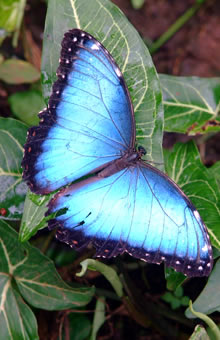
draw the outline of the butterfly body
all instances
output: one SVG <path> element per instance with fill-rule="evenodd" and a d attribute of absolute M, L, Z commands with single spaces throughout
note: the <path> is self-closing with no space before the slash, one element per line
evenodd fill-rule
<path fill-rule="evenodd" d="M 85 247 L 89 242 L 96 246 L 96 256 L 109 257 L 116 256 L 125 252 L 143 260 L 154 263 L 164 262 L 189 276 L 199 276 L 208 275 L 212 267 L 212 251 L 206 228 L 197 210 L 177 185 L 163 173 L 142 160 L 145 151 L 141 146 L 135 151 L 135 125 L 133 108 L 128 90 L 120 70 L 108 51 L 91 35 L 75 28 L 65 34 L 62 45 L 60 65 L 57 71 L 58 79 L 54 84 L 48 107 L 40 115 L 41 121 L 39 126 L 30 128 L 22 165 L 24 169 L 23 176 L 33 191 L 40 194 L 48 193 L 63 187 L 50 202 L 47 215 L 65 209 L 65 213 L 50 220 L 48 224 L 50 229 L 57 227 L 57 237 L 62 241 L 77 249 Z"/>

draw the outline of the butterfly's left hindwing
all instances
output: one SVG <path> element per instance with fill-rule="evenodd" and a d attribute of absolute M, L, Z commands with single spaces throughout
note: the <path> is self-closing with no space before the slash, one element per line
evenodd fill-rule
<path fill-rule="evenodd" d="M 30 129 L 25 149 L 25 154 L 22 164 L 24 169 L 23 176 L 33 192 L 43 194 L 48 193 L 59 188 L 120 157 L 130 148 L 134 146 L 135 133 L 133 111 L 128 91 L 121 73 L 118 67 L 106 49 L 95 39 L 90 35 L 78 29 L 74 29 L 66 33 L 63 40 L 59 67 L 57 71 L 58 79 L 54 84 L 52 94 L 50 98 L 48 108 L 40 113 L 40 125 Z"/>
<path fill-rule="evenodd" d="M 189 276 L 199 276 L 208 275 L 212 267 L 212 253 L 207 231 L 198 213 L 186 197 L 175 184 L 159 171 L 141 162 L 135 167 L 130 167 L 102 180 L 97 176 L 78 183 L 57 194 L 50 204 L 49 213 L 67 207 L 67 213 L 48 223 L 50 228 L 58 226 L 57 236 L 61 240 L 77 248 L 82 247 L 92 242 L 97 250 L 96 256 L 111 257 L 125 252 L 149 262 L 158 263 L 165 261 L 167 265 L 171 266 Z"/>

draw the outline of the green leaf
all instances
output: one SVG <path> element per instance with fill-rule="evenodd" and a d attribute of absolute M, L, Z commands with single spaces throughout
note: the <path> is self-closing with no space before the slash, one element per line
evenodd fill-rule
<path fill-rule="evenodd" d="M 169 303 L 174 299 L 174 297 L 172 293 L 170 292 L 166 292 L 161 298 L 165 301 Z"/>
<path fill-rule="evenodd" d="M 64 34 L 68 30 L 75 27 L 87 31 L 100 41 L 108 50 L 112 55 L 118 64 L 126 80 L 133 103 L 136 121 L 137 141 L 145 147 L 147 152 L 146 159 L 158 163 L 162 163 L 162 149 L 161 151 L 163 117 L 162 110 L 162 99 L 157 74 L 150 55 L 145 45 L 137 32 L 120 10 L 111 2 L 107 0 L 50 0 L 49 3 L 45 26 L 42 62 L 43 75 L 42 73 L 44 95 L 47 99 L 51 91 L 52 84 L 56 78 L 56 70 L 58 66 L 58 61 L 60 53 L 60 44 Z"/>
<path fill-rule="evenodd" d="M 23 155 L 23 147 L 26 138 L 27 128 L 23 123 L 10 118 L 0 118 L 0 208 L 3 208 L 6 212 L 2 218 L 11 219 L 19 219 L 23 211 L 23 204 L 27 190 L 27 186 L 22 180 L 22 175 L 21 162 Z"/>
<path fill-rule="evenodd" d="M 37 329 L 37 322 L 33 312 L 27 304 L 25 304 L 22 298 L 12 286 L 10 274 L 8 274 L 1 272 L 0 275 L 0 320 L 1 338 L 5 340 L 16 340 L 20 339 L 31 340 L 35 340 L 39 339 Z M 1 250 L 1 244 L 0 247 Z"/>
<path fill-rule="evenodd" d="M 189 298 L 188 296 L 183 296 L 181 299 L 181 305 L 184 306 L 188 306 L 189 304 L 190 299 Z"/>
<path fill-rule="evenodd" d="M 10 96 L 9 96 L 8 100 L 12 111 L 15 116 L 29 125 L 38 125 L 39 121 L 39 119 L 37 115 L 39 111 L 40 111 L 45 107 L 45 103 L 40 92 L 41 91 L 33 90 L 27 90 L 29 91 L 17 92 L 15 93 Z"/>
<path fill-rule="evenodd" d="M 210 314 L 216 311 L 220 312 L 220 283 L 219 279 L 220 275 L 220 259 L 219 259 L 216 264 L 210 276 L 209 277 L 208 282 L 203 290 L 199 296 L 193 304 L 193 309 L 198 312 L 205 314 Z M 185 315 L 189 318 L 196 318 L 196 316 L 192 314 L 189 308 L 185 311 Z"/>
<path fill-rule="evenodd" d="M 40 73 L 34 66 L 29 63 L 25 61 L 14 59 L 9 59 L 0 64 L 0 79 L 9 84 L 15 84 L 32 83 L 40 79 Z"/>
<path fill-rule="evenodd" d="M 171 308 L 175 310 L 176 309 L 180 307 L 181 305 L 181 303 L 179 299 L 174 296 L 174 295 L 169 292 L 166 293 L 161 297 L 162 299 L 163 300 L 171 305 Z"/>
<path fill-rule="evenodd" d="M 183 288 L 179 286 L 173 293 L 170 292 L 166 292 L 161 298 L 165 301 L 171 305 L 172 309 L 176 309 L 184 305 L 184 306 L 188 306 L 189 304 L 189 299 L 187 296 L 183 296 Z"/>
<path fill-rule="evenodd" d="M 216 259 L 220 257 L 220 252 L 217 248 L 213 247 L 213 259 Z"/>
<path fill-rule="evenodd" d="M 16 25 L 16 17 L 18 13 L 19 4 L 20 0 L 12 0 L 10 1 L 6 0 L 2 0 L 0 4 L 0 11 L 1 15 L 0 16 L 0 27 L 6 31 L 11 32 L 13 31 Z"/>
<path fill-rule="evenodd" d="M 181 286 L 177 287 L 178 288 L 174 291 L 174 295 L 179 298 L 183 296 L 183 290 L 182 286 Z"/>
<path fill-rule="evenodd" d="M 208 169 L 209 173 L 210 171 L 210 176 L 214 176 L 218 184 L 218 185 L 220 189 L 220 161 L 217 162 L 212 166 L 209 168 Z"/>
<path fill-rule="evenodd" d="M 220 78 L 209 78 L 187 77 L 178 77 L 165 75 L 161 74 L 160 77 L 161 85 L 163 93 L 163 99 L 165 119 L 165 131 L 187 133 L 190 135 L 194 135 L 198 133 L 207 133 L 213 131 L 220 131 L 220 117 L 219 113 L 220 103 Z"/>
<path fill-rule="evenodd" d="M 68 319 L 69 323 L 68 327 L 64 328 L 63 329 L 62 340 L 68 339 L 75 340 L 81 340 L 88 339 L 91 329 L 91 323 L 87 316 L 83 314 L 77 314 L 73 312 L 68 315 Z M 67 333 L 68 330 L 68 335 Z"/>
<path fill-rule="evenodd" d="M 29 245 L 28 242 L 21 244 L 18 240 L 18 234 L 8 225 L 4 221 L 0 221 L 0 269 L 2 273 L 7 276 L 13 277 L 19 291 L 24 299 L 32 306 L 48 310 L 61 310 L 69 308 L 77 308 L 86 305 L 91 299 L 94 292 L 94 288 L 79 287 L 81 288 L 72 288 L 65 283 L 58 274 L 52 261 L 45 256 L 37 249 Z M 4 289 L 8 288 L 6 285 Z"/>
<path fill-rule="evenodd" d="M 183 274 L 179 272 L 176 272 L 173 268 L 169 267 L 165 267 L 165 276 L 167 289 L 173 291 L 179 286 L 186 280 L 186 276 Z"/>
<path fill-rule="evenodd" d="M 212 243 L 216 248 L 220 249 L 220 231 L 219 227 L 220 213 L 220 193 L 216 181 L 206 168 L 201 162 L 199 153 L 193 141 L 186 144 L 181 144 L 179 143 L 175 145 L 172 152 L 164 150 L 166 172 L 180 187 L 192 202 L 198 210 L 207 227 Z"/>
<path fill-rule="evenodd" d="M 72 265 L 73 263 L 77 258 L 77 251 L 76 251 L 70 247 L 66 246 L 61 248 L 60 245 L 61 244 L 54 243 L 53 242 L 47 250 L 46 255 L 51 259 L 54 261 L 56 267 L 61 267 L 69 265 Z"/>
<path fill-rule="evenodd" d="M 22 216 L 21 225 L 19 231 L 19 240 L 22 242 L 29 240 L 37 231 L 46 227 L 47 225 L 48 217 L 45 217 L 45 214 L 48 209 L 48 207 L 47 206 L 52 196 L 52 195 L 41 196 L 32 194 L 29 190 L 26 196 L 24 206 L 24 212 Z M 39 201 L 37 204 L 33 199 L 34 195 Z"/>
<path fill-rule="evenodd" d="M 92 328 L 92 333 L 90 339 L 91 340 L 95 340 L 97 339 L 97 335 L 98 331 L 105 321 L 105 298 L 100 296 L 96 303 L 95 313 L 94 316 Z"/>
<path fill-rule="evenodd" d="M 203 326 L 199 325 L 197 325 L 194 330 L 193 334 L 190 336 L 189 340 L 210 340 L 210 339 L 206 331 Z"/>
<path fill-rule="evenodd" d="M 0 26 L 1 28 L 0 45 L 4 39 L 9 35 L 9 33 L 19 29 L 19 28 L 23 15 L 26 2 L 25 0 L 1 0 L 0 5 Z"/>

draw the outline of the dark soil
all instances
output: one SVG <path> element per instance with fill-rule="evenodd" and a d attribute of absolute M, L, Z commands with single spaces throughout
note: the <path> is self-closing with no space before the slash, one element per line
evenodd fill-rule
<path fill-rule="evenodd" d="M 219 77 L 220 75 L 220 11 L 220 2 L 216 0 L 207 0 L 194 16 L 165 44 L 153 55 L 153 61 L 158 73 L 163 73 L 178 76 Z M 196 2 L 193 0 L 187 0 L 183 1 L 173 0 L 146 0 L 144 6 L 139 10 L 134 10 L 128 0 L 112 0 L 122 10 L 144 39 L 150 41 L 155 41 L 188 9 Z M 210 166 L 220 159 L 220 132 L 208 140 L 200 145 L 204 164 Z M 175 143 L 179 141 L 184 142 L 190 138 L 184 135 L 170 133 L 164 133 L 164 147 L 170 147 Z"/>
<path fill-rule="evenodd" d="M 220 76 L 220 47 L 220 2 L 216 0 L 208 0 L 192 18 L 152 57 L 158 73 L 163 73 L 181 76 L 216 77 Z M 196 2 L 193 0 L 187 0 L 183 1 L 173 0 L 146 0 L 144 6 L 139 10 L 134 10 L 128 0 L 114 0 L 113 2 L 119 6 L 139 32 L 143 38 L 147 38 L 152 41 L 156 40 L 160 36 L 191 6 Z"/>

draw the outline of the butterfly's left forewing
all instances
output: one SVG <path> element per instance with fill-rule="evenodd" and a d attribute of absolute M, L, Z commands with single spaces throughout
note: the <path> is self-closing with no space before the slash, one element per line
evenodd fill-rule
<path fill-rule="evenodd" d="M 54 84 L 52 94 L 50 98 L 48 108 L 41 112 L 40 116 L 41 120 L 39 126 L 30 129 L 25 149 L 25 153 L 22 165 L 24 169 L 23 176 L 28 183 L 32 191 L 43 194 L 53 191 L 69 183 L 122 156 L 129 148 L 134 146 L 135 131 L 133 110 L 128 91 L 122 75 L 118 67 L 109 53 L 99 42 L 90 35 L 78 29 L 74 29 L 66 33 L 63 40 L 59 67 L 57 71 L 58 79 Z"/>
<path fill-rule="evenodd" d="M 161 263 L 162 261 L 189 276 L 199 276 L 208 275 L 212 266 L 212 253 L 210 243 L 206 229 L 198 213 L 186 197 L 175 184 L 159 171 L 140 161 L 136 166 L 125 169 L 109 177 L 100 180 L 98 176 L 85 180 L 70 187 L 57 194 L 50 204 L 49 213 L 67 208 L 66 213 L 49 222 L 49 228 L 58 227 L 57 235 L 59 239 L 77 248 L 83 247 L 91 241 L 97 250 L 96 255 L 106 257 L 116 256 L 126 251 L 136 257 L 152 263 Z"/>

